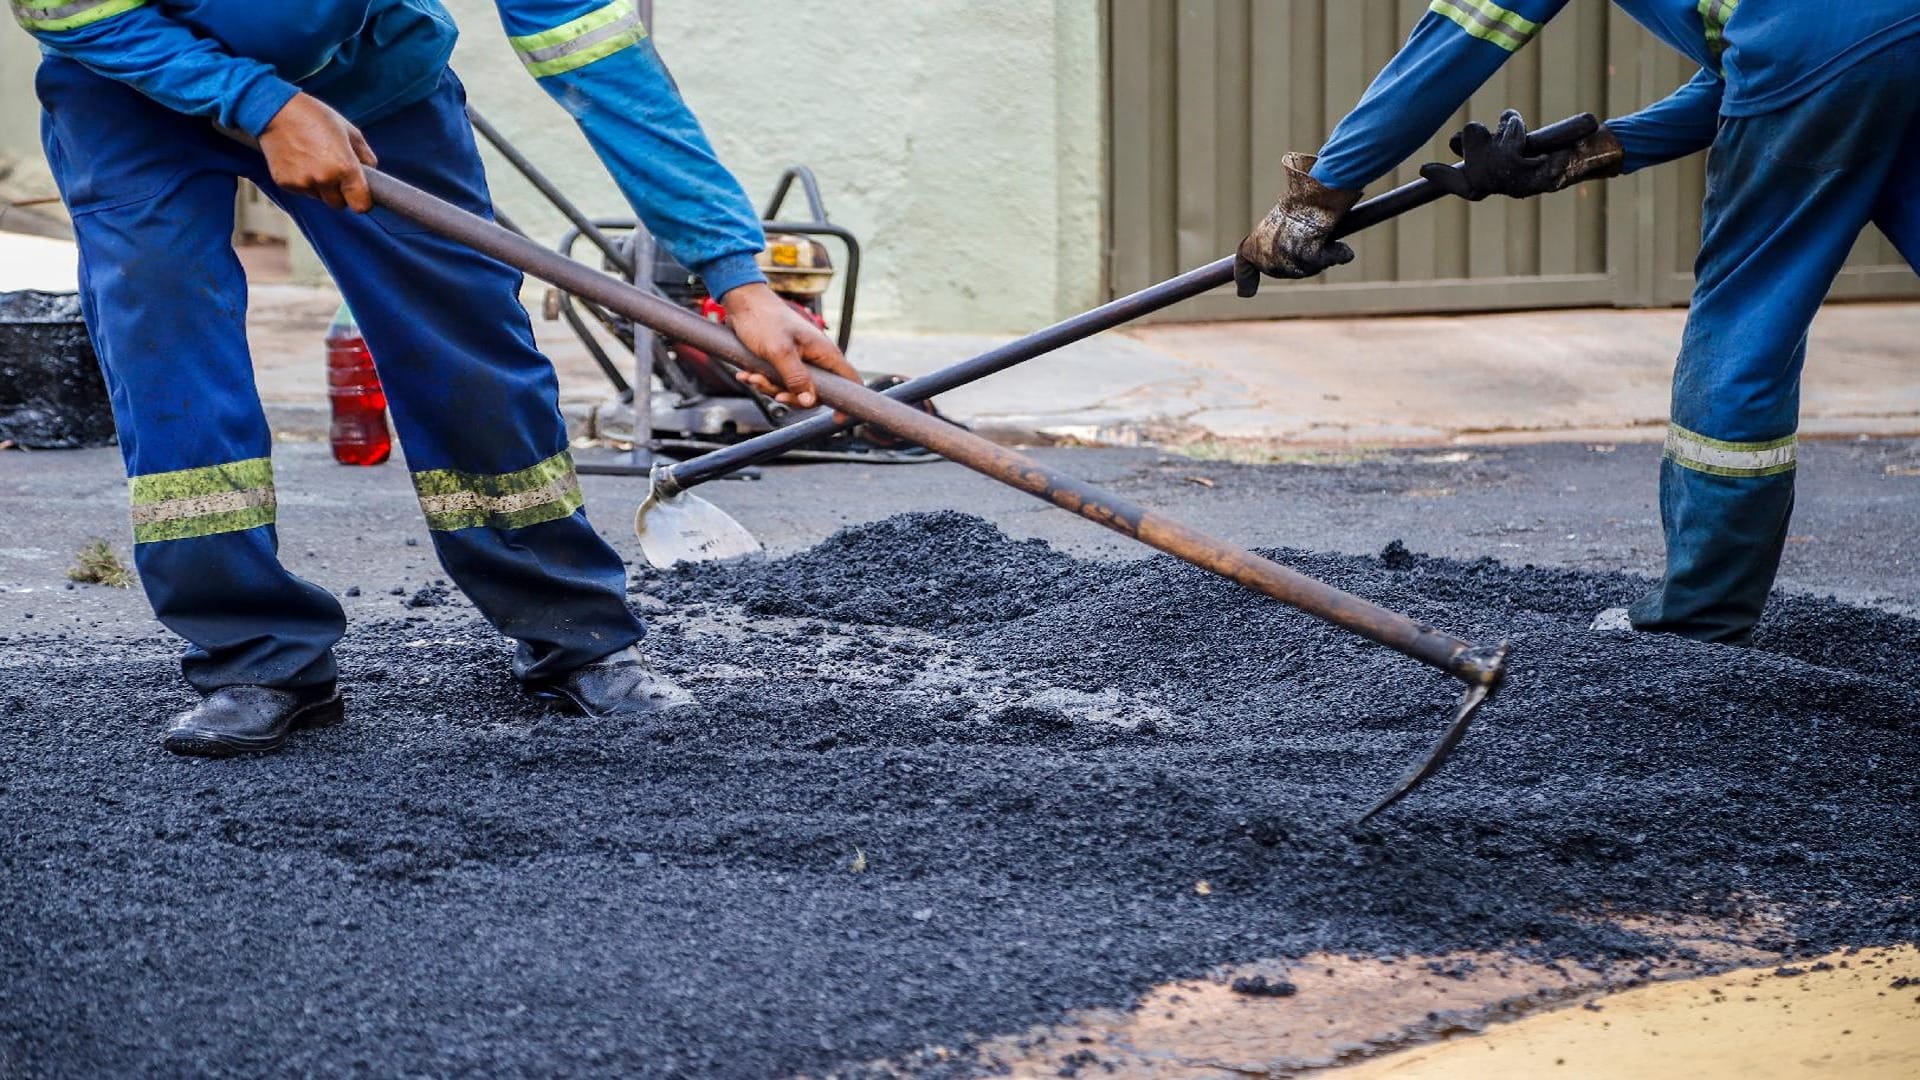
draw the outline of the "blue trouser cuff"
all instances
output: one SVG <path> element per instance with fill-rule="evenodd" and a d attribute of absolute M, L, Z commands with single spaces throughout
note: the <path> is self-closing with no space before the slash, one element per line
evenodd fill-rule
<path fill-rule="evenodd" d="M 1794 500 L 1794 474 L 1791 470 L 1762 476 L 1724 476 L 1692 469 L 1669 458 L 1661 464 L 1660 500 L 1667 545 L 1667 571 L 1658 586 L 1629 610 L 1635 629 L 1677 634 L 1705 642 L 1746 644 L 1761 615 L 1780 562 Z"/>
<path fill-rule="evenodd" d="M 154 612 L 163 625 L 192 644 L 181 663 L 186 680 L 203 694 L 232 685 L 261 685 L 287 689 L 299 689 L 329 684 L 338 676 L 331 649 L 345 631 L 345 614 L 330 592 L 287 571 L 278 561 L 276 532 L 271 525 L 237 531 L 135 544 L 134 560 Z"/>
<path fill-rule="evenodd" d="M 558 677 L 644 639 L 645 627 L 625 602 L 627 580 L 625 563 L 594 531 L 580 511 L 566 517 L 521 528 L 478 527 L 432 533 L 437 555 L 461 588 L 497 629 L 517 642 L 512 668 L 517 679 L 536 681 Z"/>

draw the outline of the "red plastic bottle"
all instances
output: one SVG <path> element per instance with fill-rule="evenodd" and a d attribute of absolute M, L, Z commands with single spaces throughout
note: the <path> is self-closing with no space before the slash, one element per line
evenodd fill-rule
<path fill-rule="evenodd" d="M 329 328 L 326 338 L 328 390 L 331 409 L 330 441 L 334 457 L 341 464 L 367 466 L 385 463 L 391 454 L 392 438 L 386 415 L 387 401 L 370 353 L 348 308 L 343 304 Z"/>

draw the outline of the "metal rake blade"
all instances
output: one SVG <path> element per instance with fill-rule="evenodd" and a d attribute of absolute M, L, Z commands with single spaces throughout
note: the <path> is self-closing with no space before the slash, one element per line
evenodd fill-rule
<path fill-rule="evenodd" d="M 1416 764 L 1391 791 L 1377 802 L 1353 823 L 1358 827 L 1411 793 L 1440 770 L 1467 734 L 1473 716 L 1497 691 L 1504 681 L 1505 660 L 1510 647 L 1505 643 L 1484 651 L 1483 663 L 1491 674 L 1486 680 L 1468 685 L 1457 702 L 1447 727 L 1440 738 L 1421 761 Z"/>

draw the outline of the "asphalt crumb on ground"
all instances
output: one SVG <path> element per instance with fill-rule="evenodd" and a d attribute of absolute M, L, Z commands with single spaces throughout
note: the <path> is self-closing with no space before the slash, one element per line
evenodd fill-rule
<path fill-rule="evenodd" d="M 957 513 L 893 517 L 777 562 L 639 575 L 634 588 L 658 614 L 648 650 L 704 704 L 658 722 L 611 724 L 552 715 L 514 690 L 507 647 L 458 600 L 422 618 L 355 626 L 340 651 L 350 720 L 267 758 L 214 762 L 168 758 L 155 742 L 164 716 L 186 704 L 168 640 L 152 636 L 108 650 L 16 636 L 0 661 L 0 1058 L 30 1075 L 449 1073 L 773 1076 L 871 1070 L 884 1060 L 918 1072 L 971 1076 L 988 1066 L 916 1051 L 1014 1031 L 1232 964 L 1326 952 L 1400 957 L 1476 950 L 1602 966 L 1684 956 L 1706 926 L 1794 961 L 1835 949 L 1920 938 L 1915 852 L 1920 850 L 1920 622 L 1810 597 L 1779 598 L 1754 650 L 1584 629 L 1596 610 L 1629 601 L 1646 583 L 1623 576 L 1434 559 L 1395 549 L 1387 560 L 1275 551 L 1283 562 L 1476 641 L 1513 640 L 1511 680 L 1444 774 L 1366 828 L 1349 824 L 1437 735 L 1456 692 L 1444 676 L 1173 560 L 1083 562 Z"/>

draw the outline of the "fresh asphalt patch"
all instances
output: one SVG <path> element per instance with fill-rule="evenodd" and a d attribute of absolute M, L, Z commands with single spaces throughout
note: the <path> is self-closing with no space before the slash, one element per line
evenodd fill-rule
<path fill-rule="evenodd" d="M 987 1065 L 918 1051 L 1016 1031 L 1233 964 L 1327 952 L 1395 956 L 1477 950 L 1625 970 L 1688 955 L 1699 937 L 1719 933 L 1788 957 L 1919 938 L 1920 622 L 1829 600 L 1781 597 L 1753 650 L 1585 629 L 1595 610 L 1630 601 L 1646 582 L 1622 575 L 1425 558 L 1394 548 L 1385 559 L 1276 551 L 1280 561 L 1475 641 L 1512 640 L 1512 676 L 1446 772 L 1364 828 L 1350 823 L 1437 736 L 1457 688 L 1440 674 L 1173 560 L 1083 561 L 963 515 L 936 513 L 859 526 L 784 561 L 639 575 L 635 602 L 656 612 L 649 652 L 703 699 L 698 710 L 643 724 L 558 717 L 515 692 L 505 645 L 459 600 L 354 627 L 340 651 L 350 720 L 263 759 L 180 760 L 158 750 L 158 719 L 186 704 L 169 641 L 155 635 L 114 648 L 16 636 L 0 664 L 0 1062 L 30 1076 L 177 1074 L 815 1075 L 892 1061 L 911 1071 L 972 1074 Z"/>

